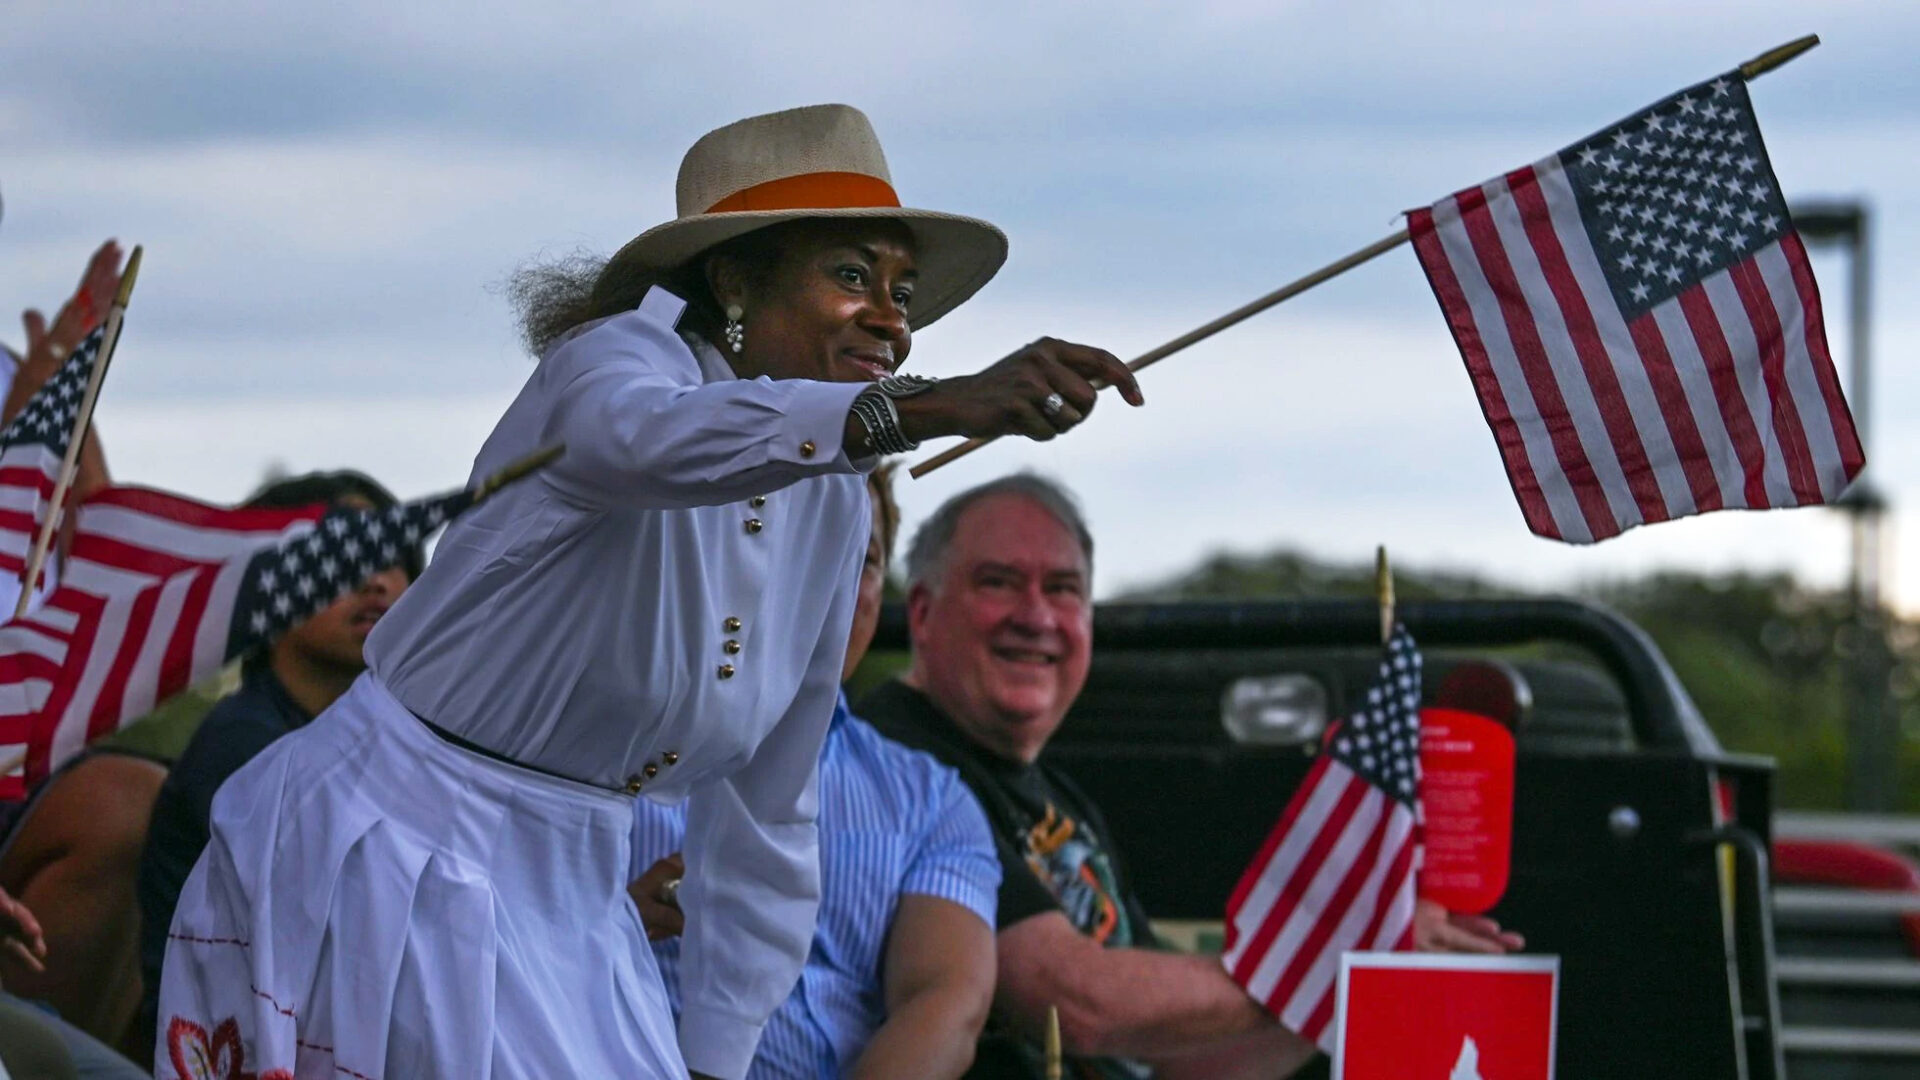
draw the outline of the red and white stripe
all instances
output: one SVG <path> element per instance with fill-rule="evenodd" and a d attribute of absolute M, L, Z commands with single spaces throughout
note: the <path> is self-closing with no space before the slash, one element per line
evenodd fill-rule
<path fill-rule="evenodd" d="M 0 452 L 0 573 L 18 578 L 24 572 L 26 561 L 39 526 L 39 521 L 50 497 L 62 461 L 42 443 L 34 442 L 11 446 Z"/>
<path fill-rule="evenodd" d="M 1557 156 L 1442 200 L 1409 216 L 1413 243 L 1455 335 L 1529 527 L 1538 535 L 1579 543 L 1599 541 L 1639 524 L 1721 509 L 1801 506 L 1835 501 L 1865 462 L 1826 344 L 1818 294 L 1803 245 L 1793 231 L 1628 322 L 1615 303 Z"/>
<path fill-rule="evenodd" d="M 312 526 L 325 506 L 283 510 L 232 510 L 146 489 L 114 487 L 94 495 L 80 510 L 60 585 L 46 603 L 22 619 L 0 626 L 0 762 L 10 762 L 24 750 L 25 764 L 0 778 L 0 799 L 17 796 L 94 740 L 115 730 L 223 666 L 234 605 L 251 553 Z"/>
<path fill-rule="evenodd" d="M 1411 944 L 1419 851 L 1414 810 L 1368 782 L 1328 754 L 1320 757 L 1229 900 L 1226 915 L 1226 949 L 1221 960 L 1230 975 L 1286 1027 L 1330 1049 L 1340 956 L 1345 952 L 1403 949 Z"/>

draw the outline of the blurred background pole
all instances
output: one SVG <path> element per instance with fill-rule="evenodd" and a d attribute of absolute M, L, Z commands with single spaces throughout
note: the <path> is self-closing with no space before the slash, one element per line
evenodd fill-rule
<path fill-rule="evenodd" d="M 1849 579 L 1850 621 L 1843 657 L 1847 715 L 1846 796 L 1848 810 L 1886 813 L 1897 808 L 1901 733 L 1898 714 L 1891 695 L 1892 658 L 1888 640 L 1884 590 L 1886 499 L 1873 485 L 1872 409 L 1870 221 L 1867 206 L 1858 200 L 1811 201 L 1791 207 L 1795 223 L 1808 244 L 1843 247 L 1849 262 L 1849 402 L 1869 467 L 1837 505 L 1849 515 L 1851 538 Z"/>

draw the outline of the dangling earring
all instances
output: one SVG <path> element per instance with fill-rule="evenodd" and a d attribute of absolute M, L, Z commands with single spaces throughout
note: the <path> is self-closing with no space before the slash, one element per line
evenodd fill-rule
<path fill-rule="evenodd" d="M 741 320 L 744 313 L 741 305 L 733 304 L 727 307 L 725 312 L 727 320 L 723 332 L 731 353 L 738 354 L 743 351 L 744 330 Z"/>

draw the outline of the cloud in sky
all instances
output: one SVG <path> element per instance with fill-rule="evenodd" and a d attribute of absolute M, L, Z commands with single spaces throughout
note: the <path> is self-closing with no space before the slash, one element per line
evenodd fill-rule
<path fill-rule="evenodd" d="M 149 261 L 101 419 L 121 475 L 213 497 L 238 497 L 272 459 L 298 467 L 359 464 L 414 494 L 457 483 L 488 425 L 528 371 L 496 285 L 530 256 L 611 248 L 672 212 L 672 173 L 686 144 L 707 128 L 757 111 L 822 100 L 851 100 L 872 114 L 909 201 L 987 215 L 1013 236 L 1013 261 L 988 291 L 917 341 L 916 367 L 962 374 L 1042 333 L 1084 338 L 1129 356 L 1393 229 L 1397 212 L 1542 155 L 1669 91 L 1813 28 L 1828 44 L 1754 89 L 1774 160 L 1789 193 L 1866 195 L 1876 210 L 1878 372 L 1874 472 L 1897 506 L 1920 504 L 1918 319 L 1899 301 L 1920 286 L 1920 75 L 1907 54 L 1920 11 L 1863 2 L 1803 5 L 1715 2 L 1476 6 L 1240 3 L 1020 5 L 736 5 L 720 16 L 689 9 L 344 3 L 302 10 L 199 3 L 187 12 L 104 4 L 35 4 L 13 13 L 0 55 L 0 191 L 0 298 L 51 305 L 104 234 L 149 245 Z M 905 491 L 910 517 L 953 490 L 1019 464 L 1051 469 L 1081 490 L 1102 533 L 1103 590 L 1172 570 L 1220 546 L 1250 550 L 1285 542 L 1356 558 L 1384 540 L 1411 562 L 1442 562 L 1545 585 L 1663 565 L 1795 567 L 1826 582 L 1842 573 L 1845 542 L 1832 512 L 1732 515 L 1648 529 L 1590 551 L 1559 548 L 1525 534 L 1459 362 L 1410 253 L 1401 251 L 1153 370 L 1145 414 L 1109 401 L 1087 430 L 1053 445 L 1002 446 Z M 1822 260 L 1836 351 L 1845 351 L 1843 264 Z"/>

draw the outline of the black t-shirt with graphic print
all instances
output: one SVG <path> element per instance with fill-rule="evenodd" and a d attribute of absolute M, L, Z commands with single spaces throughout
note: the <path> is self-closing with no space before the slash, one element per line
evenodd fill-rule
<path fill-rule="evenodd" d="M 999 758 L 974 744 L 921 692 L 894 679 L 872 690 L 855 710 L 888 737 L 929 753 L 957 770 L 978 798 L 992 828 L 1002 868 L 997 920 L 1001 931 L 1032 916 L 1058 911 L 1085 934 L 1109 947 L 1155 947 L 1148 919 L 1129 887 L 1118 854 L 1107 845 L 1110 834 L 1099 810 L 1064 774 L 1042 763 L 1028 765 Z M 990 1024 L 973 1068 L 965 1075 L 973 1080 L 1041 1077 L 1037 1048 Z M 1073 1061 L 1072 1075 L 1094 1078 L 1125 1078 L 1149 1075 L 1134 1063 L 1106 1059 Z"/>

